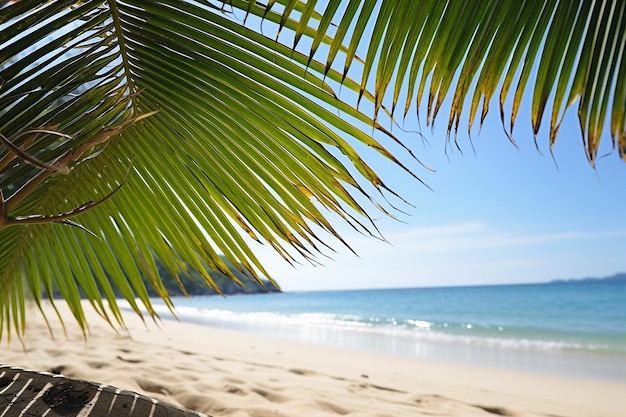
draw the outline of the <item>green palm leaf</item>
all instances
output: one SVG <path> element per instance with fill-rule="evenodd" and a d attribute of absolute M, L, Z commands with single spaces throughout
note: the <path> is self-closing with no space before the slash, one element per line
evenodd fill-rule
<path fill-rule="evenodd" d="M 211 284 L 209 269 L 231 274 L 219 255 L 223 255 L 259 279 L 267 274 L 242 235 L 270 244 L 290 262 L 297 253 L 309 259 L 322 240 L 313 226 L 339 238 L 323 211 L 335 212 L 364 233 L 375 229 L 353 192 L 367 196 L 346 161 L 378 188 L 385 186 L 342 135 L 351 136 L 393 158 L 380 144 L 329 109 L 337 106 L 345 115 L 364 121 L 369 117 L 337 99 L 329 85 L 306 71 L 304 54 L 295 59 L 290 48 L 271 49 L 275 41 L 242 26 L 209 7 L 185 2 L 107 2 L 43 2 L 37 7 L 16 3 L 3 9 L 2 81 L 0 131 L 18 151 L 2 150 L 6 163 L 1 175 L 6 219 L 0 232 L 0 284 L 4 327 L 23 329 L 23 298 L 28 290 L 39 305 L 43 288 L 50 295 L 57 289 L 68 302 L 80 325 L 85 326 L 79 297 L 82 292 L 105 319 L 122 322 L 114 296 L 121 294 L 140 315 L 141 305 L 153 314 L 143 275 L 168 299 L 156 273 L 155 256 L 174 274 L 186 273 L 186 264 L 196 269 Z M 85 205 L 95 207 L 78 218 L 82 229 L 53 223 L 63 213 L 73 213 Z M 55 174 L 48 165 L 70 168 L 69 176 Z M 41 126 L 58 133 L 22 134 Z M 101 200 L 119 188 L 113 199 Z M 22 153 L 41 163 L 35 166 Z"/>
<path fill-rule="evenodd" d="M 345 63 L 343 74 L 353 73 L 360 78 L 360 95 L 367 94 L 366 86 L 375 93 L 373 117 L 386 106 L 394 114 L 398 103 L 403 102 L 404 118 L 412 108 L 417 111 L 423 102 L 427 103 L 426 122 L 433 123 L 447 97 L 453 98 L 448 117 L 448 132 L 457 132 L 462 112 L 468 112 L 468 123 L 470 130 L 482 100 L 481 124 L 485 117 L 496 89 L 500 86 L 500 108 L 503 125 L 508 122 L 506 132 L 511 138 L 522 98 L 526 95 L 532 95 L 531 121 L 535 135 L 539 132 L 546 106 L 551 114 L 549 144 L 554 144 L 564 112 L 577 102 L 582 134 L 590 163 L 594 163 L 610 107 L 611 138 L 622 159 L 626 159 L 625 113 L 626 80 L 623 76 L 626 59 L 626 4 L 616 0 L 575 2 L 552 0 L 539 4 L 531 0 L 518 2 L 494 0 L 478 2 L 424 0 L 411 2 L 405 1 L 349 2 L 344 8 L 327 8 L 335 17 L 325 16 L 312 26 L 337 35 L 325 57 L 316 50 L 324 33 L 317 33 L 309 54 L 326 63 L 325 68 L 335 68 L 337 59 Z M 365 36 L 365 63 L 356 66 L 356 48 Z M 350 46 L 342 57 L 338 59 L 339 43 Z M 325 23 L 330 20 L 336 22 L 336 29 Z M 353 31 L 347 35 L 347 29 L 353 25 Z M 371 25 L 359 24 L 369 20 Z"/>
<path fill-rule="evenodd" d="M 537 135 L 546 109 L 551 115 L 549 143 L 554 144 L 564 111 L 578 101 L 581 129 L 590 162 L 594 163 L 603 128 L 610 112 L 610 135 L 622 158 L 626 159 L 625 4 L 617 1 L 547 2 L 538 8 L 536 2 L 395 1 L 305 2 L 228 2 L 161 0 L 58 1 L 0 2 L 0 176 L 0 334 L 23 330 L 26 293 L 39 305 L 43 294 L 58 290 L 68 302 L 78 322 L 86 329 L 79 297 L 82 292 L 105 320 L 123 322 L 115 296 L 125 297 L 139 315 L 144 308 L 154 316 L 143 277 L 172 305 L 157 275 L 156 257 L 175 275 L 187 273 L 187 264 L 197 270 L 210 285 L 209 268 L 230 275 L 220 253 L 258 279 L 268 276 L 249 245 L 250 240 L 269 244 L 289 262 L 313 258 L 329 235 L 344 242 L 326 218 L 334 212 L 362 233 L 378 234 L 363 200 L 388 213 L 369 193 L 393 193 L 361 157 L 357 149 L 364 144 L 415 175 L 367 131 L 375 129 L 381 137 L 404 145 L 378 122 L 384 117 L 394 122 L 399 104 L 405 116 L 426 101 L 428 123 L 434 122 L 446 97 L 452 97 L 447 130 L 456 132 L 465 111 L 470 130 L 482 101 L 481 124 L 499 85 L 502 123 L 510 106 L 506 131 L 510 138 L 523 95 L 532 94 L 532 127 Z M 354 99 L 339 99 L 339 87 L 354 92 Z M 365 45 L 363 58 L 355 52 Z"/>

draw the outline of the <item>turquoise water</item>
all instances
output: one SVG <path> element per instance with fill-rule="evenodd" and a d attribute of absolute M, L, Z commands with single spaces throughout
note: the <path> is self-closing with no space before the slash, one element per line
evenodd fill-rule
<path fill-rule="evenodd" d="M 544 373 L 610 380 L 626 381 L 626 282 L 581 283 L 431 288 L 312 292 L 232 296 L 227 298 L 217 297 L 201 297 L 175 300 L 179 320 L 243 331 L 302 342 L 381 352 L 387 354 L 409 356 Z"/>

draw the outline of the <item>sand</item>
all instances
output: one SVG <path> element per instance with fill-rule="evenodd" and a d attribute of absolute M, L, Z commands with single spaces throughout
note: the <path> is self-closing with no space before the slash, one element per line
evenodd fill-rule
<path fill-rule="evenodd" d="M 323 417 L 334 416 L 367 417 L 462 416 L 492 416 L 496 415 L 569 417 L 580 416 L 626 416 L 626 384 L 531 374 L 308 345 L 165 320 L 158 327 L 152 322 L 145 324 L 131 313 L 125 316 L 129 333 L 111 328 L 87 306 L 90 334 L 86 343 L 73 319 L 67 319 L 67 337 L 51 313 L 50 317 L 56 337 L 52 340 L 36 309 L 30 314 L 24 350 L 15 338 L 8 346 L 5 339 L 0 349 L 0 363 L 46 371 L 55 370 L 72 377 L 93 380 L 138 392 L 214 416 L 251 417 Z M 69 317 L 66 309 L 61 305 L 62 315 Z"/>

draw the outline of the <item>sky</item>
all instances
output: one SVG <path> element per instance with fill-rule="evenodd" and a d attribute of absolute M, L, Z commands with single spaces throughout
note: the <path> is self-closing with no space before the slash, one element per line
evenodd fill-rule
<path fill-rule="evenodd" d="M 551 157 L 545 125 L 538 137 L 539 151 L 535 146 L 528 111 L 530 104 L 528 97 L 522 104 L 514 135 L 518 147 L 510 143 L 501 126 L 497 103 L 492 103 L 491 112 L 480 132 L 475 126 L 470 140 L 466 133 L 458 133 L 460 151 L 446 143 L 447 108 L 445 104 L 433 129 L 414 119 L 406 120 L 404 131 L 395 126 L 393 131 L 433 172 L 426 170 L 383 137 L 376 136 L 428 185 L 430 189 L 369 149 L 355 145 L 388 186 L 407 200 L 410 205 L 394 200 L 402 212 L 394 212 L 395 218 L 387 217 L 369 205 L 368 210 L 385 240 L 362 236 L 329 213 L 334 226 L 356 254 L 328 235 L 325 239 L 337 252 L 326 250 L 316 258 L 321 265 L 313 265 L 304 261 L 294 267 L 283 260 L 268 245 L 260 246 L 251 241 L 251 247 L 267 270 L 285 291 L 291 291 L 528 283 L 568 278 L 603 277 L 626 271 L 626 165 L 612 149 L 607 125 L 602 139 L 601 156 L 594 169 L 586 160 L 575 105 L 568 110 Z M 354 103 L 355 99 L 342 90 L 341 99 Z M 291 45 L 285 30 L 281 41 Z M 414 132 L 420 125 L 423 137 Z M 365 48 L 357 52 L 365 57 Z M 262 28 L 268 32 L 267 21 Z"/>
<path fill-rule="evenodd" d="M 607 128 L 603 135 L 603 143 L 595 169 L 587 162 L 575 106 L 568 110 L 551 157 L 546 132 L 542 129 L 538 137 L 539 150 L 535 147 L 529 114 L 521 111 L 513 134 L 518 146 L 513 146 L 504 133 L 495 103 L 480 133 L 472 131 L 471 143 L 467 134 L 459 134 L 457 138 L 462 152 L 445 144 L 447 118 L 441 116 L 433 129 L 422 127 L 421 131 L 428 144 L 416 133 L 394 131 L 413 151 L 419 159 L 437 172 L 429 172 L 409 158 L 402 159 L 432 190 L 366 149 L 359 149 L 388 185 L 410 202 L 412 206 L 397 204 L 406 214 L 395 212 L 397 219 L 391 219 L 373 209 L 369 211 L 386 241 L 368 238 L 337 222 L 333 223 L 357 255 L 330 238 L 326 239 L 337 252 L 326 251 L 317 258 L 322 265 L 315 266 L 306 262 L 292 267 L 266 247 L 253 247 L 272 277 L 287 291 L 479 285 L 543 282 L 555 279 L 603 277 L 626 271 L 626 165 L 613 150 Z"/>
<path fill-rule="evenodd" d="M 613 150 L 607 123 L 595 169 L 586 160 L 575 104 L 567 112 L 551 157 L 548 142 L 549 117 L 537 136 L 538 150 L 533 137 L 529 111 L 532 94 L 527 93 L 522 102 L 513 136 L 518 146 L 512 145 L 503 130 L 496 101 L 491 103 L 491 109 L 482 128 L 474 127 L 470 138 L 466 132 L 467 119 L 461 119 L 461 128 L 457 138 L 461 151 L 446 143 L 447 112 L 446 101 L 433 128 L 415 117 L 398 121 L 405 130 L 393 126 L 393 132 L 425 164 L 436 172 L 428 171 L 382 135 L 374 136 L 417 175 L 430 189 L 370 149 L 354 145 L 364 159 L 392 189 L 408 201 L 410 205 L 391 199 L 402 211 L 393 212 L 395 218 L 390 218 L 363 202 L 385 240 L 363 236 L 329 213 L 332 224 L 350 246 L 350 250 L 327 234 L 324 239 L 335 251 L 327 250 L 317 256 L 318 266 L 305 261 L 292 267 L 267 245 L 261 246 L 251 241 L 251 247 L 271 276 L 287 291 L 482 285 L 544 282 L 555 279 L 603 277 L 626 271 L 626 165 Z M 338 91 L 341 99 L 355 105 L 356 99 L 346 88 Z M 368 45 L 366 33 L 356 53 L 365 57 Z M 284 44 L 292 45 L 292 35 L 285 29 L 279 37 Z M 266 21 L 249 23 L 261 27 L 267 36 L 272 26 Z M 305 36 L 298 46 L 308 53 Z M 364 131 L 371 133 L 367 126 L 360 126 Z"/>
<path fill-rule="evenodd" d="M 530 114 L 532 93 L 527 91 L 521 105 L 513 135 L 518 146 L 511 144 L 503 130 L 498 108 L 499 88 L 482 129 L 475 125 L 468 137 L 466 110 L 457 138 L 461 152 L 445 141 L 450 98 L 445 101 L 434 128 L 413 116 L 398 121 L 405 130 L 393 127 L 393 131 L 432 172 L 425 169 L 382 135 L 374 135 L 410 168 L 430 189 L 370 149 L 354 145 L 367 163 L 371 165 L 387 185 L 408 201 L 410 205 L 392 200 L 403 212 L 394 212 L 395 220 L 369 206 L 368 211 L 385 240 L 362 236 L 329 213 L 334 226 L 356 254 L 331 237 L 324 239 L 336 252 L 326 250 L 316 258 L 320 265 L 314 265 L 305 261 L 294 266 L 287 263 L 267 245 L 260 246 L 252 242 L 252 248 L 272 277 L 287 291 L 482 285 L 544 282 L 552 280 L 610 276 L 626 270 L 626 164 L 612 148 L 608 122 L 604 130 L 598 159 L 594 168 L 587 162 L 575 104 L 566 112 L 552 156 L 548 144 L 549 116 L 545 117 L 537 138 L 538 150 L 533 137 Z M 346 89 L 339 89 L 341 99 L 353 104 L 357 101 Z M 365 56 L 369 45 L 366 33 L 356 55 Z M 293 43 L 285 29 L 279 39 L 289 45 Z M 271 27 L 265 22 L 260 24 L 267 35 Z M 302 40 L 298 47 L 309 52 Z M 427 114 L 423 102 L 419 114 Z"/>
<path fill-rule="evenodd" d="M 494 101 L 482 129 L 475 126 L 470 135 L 459 132 L 457 139 L 461 151 L 446 143 L 447 111 L 450 97 L 445 103 L 433 128 L 414 117 L 399 122 L 406 131 L 394 126 L 393 131 L 433 172 L 426 170 L 381 135 L 374 136 L 397 155 L 431 190 L 369 149 L 355 145 L 367 163 L 371 165 L 387 185 L 408 201 L 410 205 L 393 200 L 403 212 L 394 212 L 395 219 L 389 218 L 370 206 L 368 210 L 385 240 L 363 236 L 329 214 L 333 224 L 356 254 L 331 237 L 325 239 L 337 252 L 327 250 L 316 258 L 321 265 L 313 265 L 305 261 L 294 267 L 287 263 L 268 246 L 251 245 L 266 269 L 285 291 L 481 285 L 544 282 L 555 279 L 603 277 L 626 271 L 626 164 L 612 148 L 608 122 L 604 131 L 598 160 L 594 169 L 586 159 L 575 103 L 566 113 L 552 156 L 548 144 L 549 115 L 537 137 L 538 150 L 533 137 L 529 111 L 532 95 L 527 92 L 522 102 L 513 136 L 518 146 L 512 145 L 503 130 L 498 109 L 498 101 Z M 347 89 L 340 89 L 340 97 L 353 105 L 356 101 Z M 366 56 L 368 35 L 364 35 L 364 44 L 357 49 L 357 55 Z M 288 31 L 283 31 L 280 40 L 291 45 Z M 460 131 L 466 132 L 467 120 L 462 118 Z M 259 23 L 267 34 L 269 25 Z"/>

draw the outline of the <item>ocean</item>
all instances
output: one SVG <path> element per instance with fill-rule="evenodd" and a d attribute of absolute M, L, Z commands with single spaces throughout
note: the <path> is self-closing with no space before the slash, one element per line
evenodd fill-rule
<path fill-rule="evenodd" d="M 488 286 L 279 293 L 222 297 L 216 296 L 175 299 L 177 317 L 181 321 L 257 334 L 299 342 L 483 366 L 546 374 L 626 382 L 626 282 L 592 282 Z M 168 318 L 167 309 L 160 300 L 154 300 L 157 310 L 164 318 Z"/>

